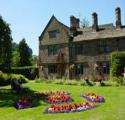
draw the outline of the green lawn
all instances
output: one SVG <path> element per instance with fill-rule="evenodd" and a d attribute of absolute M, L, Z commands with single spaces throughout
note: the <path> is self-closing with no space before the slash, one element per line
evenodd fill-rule
<path fill-rule="evenodd" d="M 71 97 L 76 101 L 74 102 L 80 102 L 86 99 L 81 98 L 80 95 L 81 92 L 94 92 L 98 95 L 99 95 L 103 96 L 106 100 L 106 102 L 104 103 L 98 103 L 99 107 L 95 109 L 77 113 L 70 113 L 50 114 L 44 114 L 43 112 L 44 110 L 48 105 L 43 102 L 43 101 L 39 99 L 35 100 L 35 104 L 39 106 L 35 108 L 26 109 L 22 110 L 16 110 L 12 105 L 13 102 L 23 95 L 18 95 L 10 90 L 10 86 L 0 88 L 0 120 L 125 120 L 125 87 L 87 87 L 83 86 L 67 85 L 45 84 L 47 83 L 35 83 L 31 82 L 24 85 L 30 89 L 30 91 L 26 95 L 30 96 L 31 95 L 35 92 L 38 91 L 42 91 L 59 90 L 63 90 L 67 92 L 71 93 Z"/>

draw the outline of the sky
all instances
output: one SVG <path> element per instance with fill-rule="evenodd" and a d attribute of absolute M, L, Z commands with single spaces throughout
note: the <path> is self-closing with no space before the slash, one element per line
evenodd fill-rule
<path fill-rule="evenodd" d="M 81 19 L 85 18 L 89 21 L 90 27 L 92 23 L 92 13 L 95 12 L 98 14 L 98 23 L 100 24 L 104 24 L 111 23 L 115 24 L 115 10 L 116 6 L 121 8 L 121 12 L 122 24 L 125 25 L 125 0 L 0 0 L 0 14 L 6 22 L 10 24 L 10 27 L 12 31 L 13 42 L 19 43 L 23 38 L 25 38 L 27 43 L 33 51 L 33 54 L 38 55 L 38 38 L 44 29 L 52 15 L 55 15 L 56 18 L 63 23 L 69 27 L 70 23 L 69 19 L 71 15 L 73 15 Z"/>

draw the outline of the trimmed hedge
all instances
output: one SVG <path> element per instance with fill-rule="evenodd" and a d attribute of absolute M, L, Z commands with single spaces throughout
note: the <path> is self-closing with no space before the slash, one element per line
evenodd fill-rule
<path fill-rule="evenodd" d="M 111 64 L 110 73 L 110 77 L 118 77 L 122 76 L 123 70 L 125 66 L 125 52 L 113 52 L 111 55 Z"/>
<path fill-rule="evenodd" d="M 118 85 L 124 85 L 123 72 L 125 65 L 125 51 L 123 52 L 113 52 L 111 55 L 111 61 L 110 76 L 110 80 L 115 81 L 113 82 L 117 82 Z"/>
<path fill-rule="evenodd" d="M 14 74 L 3 73 L 1 70 L 0 72 L 0 86 L 9 85 L 11 83 L 11 79 L 14 78 L 18 79 L 20 83 L 27 83 L 28 81 L 28 79 L 22 75 L 18 74 L 20 75 Z"/>
<path fill-rule="evenodd" d="M 22 74 L 23 75 L 30 80 L 34 80 L 37 76 L 38 78 L 38 67 L 34 66 L 27 66 L 25 67 L 15 67 L 11 68 L 11 73 L 18 74 Z"/>

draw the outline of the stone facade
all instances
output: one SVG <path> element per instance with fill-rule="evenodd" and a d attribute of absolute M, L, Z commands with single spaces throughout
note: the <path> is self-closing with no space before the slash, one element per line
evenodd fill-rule
<path fill-rule="evenodd" d="M 92 73 L 94 69 L 94 65 L 97 64 L 102 67 L 104 74 L 108 74 L 109 70 L 109 67 L 110 53 L 114 51 L 124 51 L 125 49 L 125 26 L 122 25 L 121 20 L 121 12 L 120 8 L 116 8 L 115 12 L 116 16 L 116 19 L 115 26 L 112 24 L 98 25 L 98 17 L 97 13 L 93 13 L 92 16 L 93 20 L 93 24 L 92 27 L 84 28 L 80 28 L 79 25 L 79 19 L 72 16 L 70 18 L 70 28 L 58 21 L 53 15 L 42 33 L 39 38 L 39 68 L 44 67 L 44 73 L 47 77 L 45 78 L 52 77 L 61 77 L 72 78 L 87 76 Z M 44 77 L 43 72 L 40 68 L 39 70 L 39 74 L 40 78 Z"/>
<path fill-rule="evenodd" d="M 48 77 L 57 76 L 58 71 L 57 70 L 57 65 L 58 67 L 61 63 L 65 69 L 66 67 L 69 62 L 69 32 L 70 32 L 68 27 L 63 24 L 57 20 L 53 15 L 52 17 L 47 25 L 45 29 L 39 38 L 39 67 L 44 65 L 46 73 Z M 64 54 L 64 60 L 60 62 L 60 61 L 57 60 L 60 52 L 63 54 Z M 42 73 L 40 69 L 39 71 L 39 75 L 42 79 Z M 65 72 L 66 71 L 64 71 L 63 76 Z M 54 68 L 51 68 L 52 67 Z"/>

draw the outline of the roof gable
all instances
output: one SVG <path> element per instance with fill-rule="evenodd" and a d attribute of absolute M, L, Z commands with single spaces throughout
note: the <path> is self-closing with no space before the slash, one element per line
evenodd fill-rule
<path fill-rule="evenodd" d="M 56 21 L 61 25 L 68 29 L 70 28 L 59 21 L 58 22 L 57 18 L 53 15 L 50 19 L 48 23 L 41 34 L 39 38 L 39 40 L 41 40 L 44 34 L 50 25 L 54 20 Z"/>

